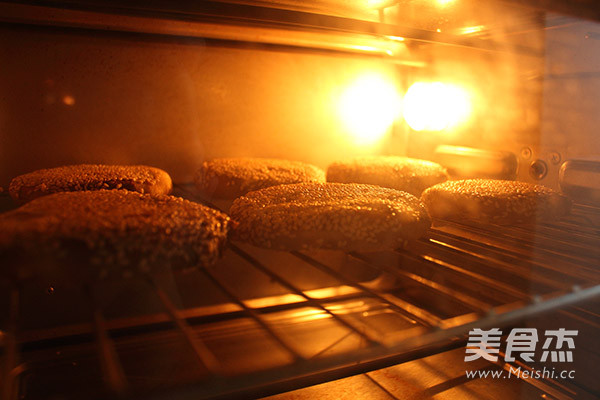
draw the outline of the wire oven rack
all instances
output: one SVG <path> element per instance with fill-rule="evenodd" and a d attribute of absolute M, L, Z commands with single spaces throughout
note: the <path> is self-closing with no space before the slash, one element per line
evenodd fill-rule
<path fill-rule="evenodd" d="M 559 222 L 538 224 L 534 227 L 504 227 L 466 222 L 436 221 L 425 238 L 392 252 L 346 254 L 332 251 L 286 252 L 265 250 L 238 243 L 230 243 L 221 262 L 212 267 L 184 274 L 137 278 L 117 283 L 99 282 L 96 286 L 76 289 L 48 287 L 6 287 L 4 291 L 2 388 L 2 399 L 140 397 L 165 398 L 227 398 L 260 396 L 380 368 L 464 346 L 469 329 L 510 326 L 547 312 L 579 320 L 597 330 L 600 320 L 592 302 L 600 293 L 600 209 L 576 205 L 571 216 Z M 562 383 L 548 380 L 534 383 L 558 399 L 574 392 Z M 192 200 L 201 201 L 189 186 L 178 186 L 175 193 Z"/>

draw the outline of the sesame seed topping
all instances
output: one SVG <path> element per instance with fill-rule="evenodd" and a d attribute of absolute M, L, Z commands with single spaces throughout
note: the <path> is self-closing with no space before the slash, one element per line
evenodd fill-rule
<path fill-rule="evenodd" d="M 277 185 L 305 182 L 325 182 L 325 172 L 313 165 L 297 161 L 262 158 L 220 158 L 205 162 L 197 172 L 194 179 L 197 187 L 206 195 L 223 198 L 236 198 L 250 191 Z"/>
<path fill-rule="evenodd" d="M 172 188 L 171 178 L 166 172 L 157 168 L 140 165 L 128 166 L 81 164 L 34 171 L 17 177 L 12 180 L 9 187 L 9 193 L 16 202 L 23 203 L 45 195 L 59 192 L 78 191 L 90 191 L 104 189 L 124 189 L 141 193 L 162 194 L 169 194 Z"/>
<path fill-rule="evenodd" d="M 298 183 L 300 184 L 282 185 L 251 192 L 235 201 L 231 207 L 230 214 L 239 224 L 234 231 L 234 236 L 239 239 L 259 246 L 284 249 L 327 248 L 346 250 L 363 250 L 386 249 L 400 247 L 404 241 L 421 237 L 430 225 L 430 219 L 424 207 L 416 197 L 404 192 L 372 185 L 329 183 Z"/>
<path fill-rule="evenodd" d="M 74 268 L 82 269 L 91 265 L 90 274 L 109 274 L 105 270 L 118 272 L 126 268 L 143 271 L 159 268 L 183 269 L 211 264 L 219 257 L 229 226 L 229 218 L 224 214 L 210 208 L 177 197 L 165 195 L 161 196 L 146 195 L 122 190 L 101 190 L 93 191 L 56 193 L 32 201 L 15 210 L 0 215 L 0 257 L 10 260 L 0 272 L 4 274 L 14 273 L 10 268 L 20 268 L 22 260 L 40 256 L 45 262 L 34 264 L 30 273 L 34 275 L 51 264 L 49 260 L 71 260 L 76 257 L 78 264 Z"/>
<path fill-rule="evenodd" d="M 486 179 L 471 179 L 469 180 L 450 181 L 436 185 L 424 191 L 421 198 L 431 215 L 436 218 L 457 219 L 464 218 L 499 224 L 508 224 L 533 221 L 537 218 L 552 220 L 568 214 L 572 202 L 565 196 L 548 187 L 530 183 L 514 181 Z"/>
<path fill-rule="evenodd" d="M 404 191 L 419 196 L 424 189 L 438 183 L 446 181 L 448 177 L 446 170 L 439 164 L 429 161 L 404 157 L 392 156 L 365 156 L 346 161 L 332 163 L 327 169 L 327 181 L 331 182 L 372 184 Z"/>

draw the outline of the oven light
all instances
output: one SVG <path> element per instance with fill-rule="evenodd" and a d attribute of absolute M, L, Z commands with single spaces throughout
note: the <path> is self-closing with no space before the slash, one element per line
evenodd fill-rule
<path fill-rule="evenodd" d="M 416 82 L 408 90 L 404 98 L 403 111 L 405 119 L 409 126 L 416 131 L 440 131 L 445 129 L 454 127 L 467 120 L 471 112 L 471 103 L 468 93 L 462 88 L 452 85 L 439 82 Z"/>
<path fill-rule="evenodd" d="M 461 34 L 466 35 L 472 34 L 479 33 L 483 31 L 485 27 L 483 25 L 479 25 L 477 26 L 472 26 L 461 28 L 459 31 Z"/>
<path fill-rule="evenodd" d="M 456 0 L 436 0 L 436 1 L 439 5 L 444 6 L 451 3 L 455 1 Z"/>
<path fill-rule="evenodd" d="M 339 114 L 349 134 L 353 136 L 356 143 L 360 145 L 372 145 L 382 138 L 394 122 L 400 115 L 401 100 L 394 83 L 379 75 L 368 75 L 358 79 L 342 93 L 339 104 Z"/>

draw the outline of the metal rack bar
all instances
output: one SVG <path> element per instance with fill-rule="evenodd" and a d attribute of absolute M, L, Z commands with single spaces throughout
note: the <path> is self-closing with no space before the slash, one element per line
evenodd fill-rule
<path fill-rule="evenodd" d="M 299 267 L 313 268 L 326 274 L 326 283 L 335 278 L 335 284 L 352 291 L 330 297 L 313 296 L 266 259 L 268 253 L 252 251 L 230 242 L 229 249 L 235 253 L 240 268 L 254 268 L 289 291 L 289 303 L 275 305 L 271 302 L 253 307 L 234 291 L 231 283 L 211 269 L 194 272 L 206 276 L 205 281 L 224 293 L 225 314 L 210 314 L 210 321 L 232 321 L 249 317 L 267 338 L 271 338 L 290 354 L 289 363 L 278 367 L 266 367 L 231 377 L 221 367 L 218 360 L 197 334 L 207 314 L 199 314 L 192 309 L 178 310 L 156 280 L 147 279 L 167 311 L 158 318 L 140 318 L 139 322 L 105 321 L 100 310 L 94 316 L 94 330 L 99 347 L 103 369 L 114 371 L 120 365 L 111 337 L 129 336 L 133 338 L 144 329 L 178 330 L 183 340 L 193 349 L 198 362 L 212 373 L 207 379 L 198 380 L 192 384 L 202 394 L 224 399 L 230 392 L 245 395 L 263 388 L 276 387 L 284 382 L 316 382 L 387 365 L 437 353 L 443 349 L 461 346 L 469 329 L 505 326 L 551 310 L 568 313 L 560 308 L 600 296 L 600 274 L 591 266 L 577 265 L 574 260 L 562 260 L 556 265 L 544 265 L 544 258 L 526 257 L 528 243 L 522 244 L 518 239 L 535 232 L 520 227 L 508 231 L 508 236 L 495 242 L 497 227 L 474 226 L 448 223 L 451 229 L 444 230 L 433 228 L 428 239 L 421 240 L 406 248 L 380 254 L 350 253 L 346 261 L 372 269 L 392 279 L 393 284 L 380 287 L 374 281 L 366 283 L 337 270 L 327 255 L 293 252 L 286 256 Z M 337 341 L 307 360 L 297 343 L 293 347 L 280 330 L 267 318 L 270 312 L 293 311 L 305 307 L 314 307 L 346 329 Z M 402 318 L 419 321 L 423 326 L 392 328 L 381 336 L 364 320 L 337 312 L 332 306 L 342 300 L 372 298 L 375 306 Z M 475 310 L 443 319 L 419 304 L 422 292 L 438 300 L 460 302 L 460 309 Z M 327 350 L 350 337 L 363 339 L 367 341 L 351 351 L 327 353 Z M 404 281 L 410 289 L 418 288 L 416 300 L 404 300 L 402 290 Z M 579 240 L 574 226 L 573 233 L 565 233 L 564 244 Z M 551 235 L 558 227 L 550 224 L 543 235 Z M 533 284 L 539 292 L 534 293 L 519 280 Z M 417 320 L 423 311 L 432 315 L 429 320 Z M 568 263 L 575 264 L 572 270 L 562 270 Z M 191 197 L 198 198 L 185 188 L 180 188 Z M 585 310 L 578 314 L 585 319 Z M 110 372 L 105 372 L 108 383 Z"/>
<path fill-rule="evenodd" d="M 387 395 L 390 399 L 395 400 L 403 400 L 396 396 L 383 385 L 380 383 L 375 379 L 368 374 L 370 373 L 365 373 L 364 376 L 365 377 L 374 385 L 380 390 Z"/>
<path fill-rule="evenodd" d="M 334 356 L 315 359 L 308 363 L 288 365 L 274 369 L 254 372 L 234 381 L 227 381 L 227 391 L 223 392 L 222 382 L 204 383 L 186 387 L 185 395 L 189 397 L 196 395 L 206 398 L 243 398 L 263 396 L 282 390 L 318 383 L 366 371 L 380 368 L 424 357 L 461 346 L 465 341 L 456 340 L 474 328 L 488 329 L 496 326 L 505 326 L 520 319 L 600 296 L 600 285 L 526 305 L 520 308 L 499 313 L 490 313 L 477 320 L 443 329 L 431 329 L 421 335 L 410 337 L 388 347 L 380 346 L 373 346 Z"/>
<path fill-rule="evenodd" d="M 485 246 L 473 246 L 467 241 L 457 243 L 453 238 L 432 233 L 427 240 L 422 240 L 414 244 L 414 253 L 423 256 L 428 255 L 452 262 L 474 271 L 482 272 L 500 282 L 510 284 L 514 287 L 523 290 L 515 283 L 514 278 L 519 278 L 521 283 L 528 282 L 534 282 L 536 286 L 545 290 L 561 290 L 569 286 L 569 282 L 580 282 L 572 277 L 565 277 L 561 279 L 553 279 L 546 275 L 550 274 L 557 275 L 557 271 L 553 270 L 545 275 L 531 268 L 536 266 L 535 262 L 512 256 L 507 253 L 498 252 Z M 564 274 L 560 274 L 562 278 Z"/>
<path fill-rule="evenodd" d="M 591 220 L 584 216 L 572 215 L 570 220 L 563 220 L 554 222 L 550 224 L 548 223 L 543 223 L 539 225 L 545 228 L 554 229 L 560 232 L 579 236 L 588 240 L 597 240 L 600 233 L 600 229 L 595 228 Z"/>
<path fill-rule="evenodd" d="M 111 393 L 120 397 L 124 397 L 129 391 L 129 385 L 125 376 L 122 365 L 118 356 L 113 342 L 110 337 L 106 327 L 106 322 L 101 311 L 98 307 L 92 286 L 85 286 L 84 290 L 89 300 L 91 312 L 93 331 L 94 331 L 102 373 Z"/>
<path fill-rule="evenodd" d="M 570 219 L 564 219 L 550 223 L 551 222 L 543 222 L 536 225 L 535 233 L 538 235 L 542 234 L 551 238 L 565 238 L 567 233 L 570 238 L 577 239 L 577 241 L 571 240 L 567 243 L 573 244 L 577 244 L 581 239 L 596 243 L 600 241 L 598 237 L 598 230 L 593 225 L 591 219 L 587 218 L 583 215 L 580 216 L 579 221 L 576 220 L 577 215 L 571 215 Z M 530 231 L 524 227 L 516 226 L 512 228 L 516 230 Z"/>
<path fill-rule="evenodd" d="M 371 264 L 366 256 L 352 252 L 350 255 L 368 266 L 376 266 L 385 272 L 404 280 L 409 280 L 447 296 L 451 297 L 472 308 L 479 311 L 488 311 L 491 305 L 478 299 L 431 280 L 419 275 L 408 272 L 382 264 Z"/>
<path fill-rule="evenodd" d="M 150 278 L 146 280 L 155 291 L 163 305 L 167 313 L 187 344 L 189 346 L 199 363 L 207 369 L 210 374 L 218 374 L 222 371 L 222 367 L 217 359 L 207 346 L 199 339 L 185 319 L 181 318 L 180 313 L 169 298 L 169 296 Z"/>
<path fill-rule="evenodd" d="M 369 345 L 381 345 L 380 341 L 368 334 L 364 331 L 355 326 L 348 320 L 340 316 L 326 307 L 326 306 L 317 300 L 307 295 L 301 290 L 284 278 L 274 273 L 269 269 L 262 265 L 259 261 L 235 245 L 230 242 L 229 247 L 252 265 L 292 292 L 304 298 L 307 302 L 307 304 L 320 309 L 328 314 L 341 324 L 366 340 Z"/>
<path fill-rule="evenodd" d="M 389 273 L 394 274 L 408 274 L 404 270 L 384 265 L 377 264 L 364 255 L 361 254 L 351 253 L 352 256 L 362 259 L 369 265 L 377 265 Z M 472 305 L 476 307 L 478 302 L 480 311 L 488 311 L 492 306 L 472 297 L 467 296 L 464 301 L 477 301 Z M 455 290 L 449 289 L 454 292 L 453 298 L 458 299 L 462 296 L 466 296 L 464 291 Z M 559 310 L 560 313 L 573 318 L 577 317 L 571 312 L 564 310 Z M 563 290 L 573 290 L 573 285 L 567 285 L 565 284 Z M 468 289 L 468 284 L 466 288 L 461 281 L 460 284 L 456 287 Z M 590 323 L 590 321 L 579 317 L 584 323 Z M 422 254 L 423 253 L 413 248 L 413 251 L 418 254 Z M 525 300 L 530 299 L 530 297 L 526 295 L 522 297 Z M 448 279 L 445 275 L 443 279 L 444 280 Z M 477 253 L 473 256 L 478 257 Z M 444 243 L 440 243 L 439 245 L 444 245 Z M 584 283 L 588 281 L 583 281 L 580 283 Z M 415 255 L 416 259 L 419 256 Z M 525 262 L 524 266 L 528 265 Z M 464 279 L 460 280 L 464 281 Z"/>
<path fill-rule="evenodd" d="M 359 288 L 362 291 L 384 302 L 389 303 L 389 307 L 399 313 L 406 316 L 411 319 L 419 321 L 422 325 L 429 326 L 439 326 L 440 318 L 425 310 L 417 306 L 404 301 L 391 295 L 381 294 L 375 291 L 358 282 L 355 282 L 342 274 L 335 271 L 324 264 L 302 253 L 295 251 L 290 253 L 318 269 L 335 277 L 345 284 Z"/>
<path fill-rule="evenodd" d="M 536 225 L 535 230 L 529 227 L 521 226 L 502 227 L 493 225 L 482 230 L 488 232 L 488 236 L 493 232 L 501 231 L 504 236 L 517 240 L 527 247 L 532 247 L 538 250 L 542 249 L 547 252 L 558 252 L 574 259 L 591 259 L 600 256 L 597 245 L 600 241 L 582 234 L 578 231 L 570 232 L 568 236 L 563 235 L 561 231 L 551 226 Z M 491 226 L 496 229 L 490 229 Z"/>
<path fill-rule="evenodd" d="M 423 255 L 413 254 L 411 251 L 397 250 L 397 253 L 402 256 L 409 258 L 420 264 L 426 264 L 433 268 L 442 268 L 446 274 L 447 273 L 456 274 L 457 277 L 466 277 L 477 282 L 481 286 L 489 288 L 497 292 L 519 299 L 530 299 L 531 297 L 526 293 L 517 289 L 510 285 L 484 275 L 477 271 L 473 271 L 465 266 L 455 264 L 442 259 L 427 255 Z"/>
<path fill-rule="evenodd" d="M 412 273 L 424 279 L 428 278 L 437 282 L 444 282 L 445 286 L 458 290 L 464 295 L 471 292 L 470 297 L 478 296 L 480 302 L 485 298 L 490 306 L 494 304 L 511 302 L 521 298 L 527 298 L 524 296 L 517 296 L 504 292 L 498 287 L 498 283 L 488 277 L 485 277 L 460 268 L 450 263 L 428 256 L 420 256 L 403 250 L 399 250 L 391 254 L 383 261 L 371 258 L 364 254 L 351 254 L 355 257 L 361 258 L 372 265 L 375 265 L 385 270 L 402 274 L 407 273 Z M 394 265 L 398 263 L 402 263 L 402 268 L 396 268 Z M 484 288 L 485 291 L 477 290 Z"/>
<path fill-rule="evenodd" d="M 445 249 L 451 250 L 456 254 L 461 253 L 466 254 L 483 262 L 500 267 L 504 270 L 509 271 L 514 274 L 525 274 L 523 267 L 536 267 L 546 272 L 542 274 L 538 273 L 532 276 L 529 272 L 524 278 L 530 279 L 534 279 L 541 283 L 553 287 L 560 287 L 556 285 L 564 284 L 564 278 L 574 277 L 585 280 L 592 279 L 597 279 L 599 276 L 598 272 L 586 267 L 569 263 L 569 274 L 565 274 L 564 269 L 557 266 L 539 261 L 535 256 L 530 254 L 526 257 L 510 249 L 496 247 L 495 245 L 485 243 L 468 238 L 461 237 L 453 233 L 435 229 L 431 231 L 428 239 L 420 242 L 429 245 L 434 241 L 438 251 Z M 555 280 L 548 278 L 548 273 L 554 276 L 561 275 L 561 278 Z"/>
<path fill-rule="evenodd" d="M 600 295 L 600 283 L 599 285 L 591 286 L 584 289 L 576 288 L 568 293 L 556 293 L 545 298 L 538 298 L 528 304 L 524 304 L 520 302 L 516 304 L 511 304 L 490 309 L 488 313 L 480 318 L 463 324 L 457 324 L 441 330 L 431 330 L 427 333 L 416 337 L 411 337 L 398 343 L 396 346 L 390 346 L 390 350 L 422 345 L 425 343 L 432 343 L 438 340 L 437 336 L 446 338 L 463 335 L 470 330 L 476 328 L 485 329 L 500 326 L 505 326 L 510 323 L 515 322 L 527 317 L 563 307 L 572 304 L 595 298 Z"/>
<path fill-rule="evenodd" d="M 561 400 L 571 400 L 575 398 L 577 394 L 566 387 L 552 379 L 546 378 L 545 380 L 535 379 L 524 379 L 525 382 L 532 385 L 549 394 L 554 398 Z M 514 368 L 513 364 L 525 370 L 532 371 L 534 369 L 519 361 L 512 363 L 500 361 L 505 359 L 505 353 L 500 350 L 498 361 L 489 363 L 499 366 L 510 374 L 511 368 Z M 565 391 L 568 395 L 564 395 Z"/>
<path fill-rule="evenodd" d="M 600 233 L 600 209 L 595 207 L 577 204 L 572 207 L 571 213 L 568 217 L 564 218 L 559 221 L 555 221 L 551 223 L 542 223 L 543 226 L 553 226 L 562 228 L 569 232 L 577 232 L 596 239 Z"/>
<path fill-rule="evenodd" d="M 560 262 L 567 263 L 579 268 L 584 267 L 595 268 L 596 265 L 593 259 L 584 258 L 581 254 L 565 254 L 554 249 L 542 247 L 543 243 L 535 243 L 525 240 L 521 237 L 516 237 L 510 235 L 499 227 L 489 226 L 484 227 L 470 222 L 463 222 L 459 223 L 452 221 L 443 221 L 444 226 L 437 226 L 436 229 L 449 233 L 448 229 L 465 234 L 474 235 L 479 238 L 488 242 L 487 244 L 509 252 L 519 252 L 527 256 L 534 254 L 542 260 L 549 261 L 553 263 Z"/>
<path fill-rule="evenodd" d="M 256 322 L 283 348 L 297 361 L 306 359 L 302 355 L 295 350 L 283 337 L 277 334 L 275 330 L 271 328 L 269 324 L 253 309 L 249 307 L 237 296 L 222 283 L 212 272 L 205 268 L 199 268 L 222 292 L 226 294 L 229 299 L 238 305 Z"/>

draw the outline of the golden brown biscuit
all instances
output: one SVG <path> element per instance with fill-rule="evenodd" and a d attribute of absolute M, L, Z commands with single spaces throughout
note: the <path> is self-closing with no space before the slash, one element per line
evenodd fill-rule
<path fill-rule="evenodd" d="M 216 261 L 224 244 L 230 221 L 225 214 L 193 202 L 167 195 L 156 196 L 121 190 L 101 190 L 97 191 L 63 192 L 38 198 L 12 211 L 0 215 L 0 275 L 17 279 L 36 278 L 71 280 L 130 274 L 137 271 L 157 271 L 169 268 L 179 270 L 210 265 Z"/>
<path fill-rule="evenodd" d="M 366 156 L 343 162 L 334 162 L 327 168 L 327 181 L 330 182 L 371 184 L 400 190 L 418 196 L 428 187 L 445 181 L 449 178 L 446 171 L 441 165 L 429 161 L 404 157 L 390 156 Z"/>
<path fill-rule="evenodd" d="M 170 177 L 165 171 L 152 167 L 140 165 L 125 166 L 81 164 L 34 171 L 17 177 L 12 180 L 9 187 L 9 192 L 11 196 L 17 203 L 22 204 L 39 197 L 58 192 L 81 191 L 90 191 L 104 189 L 120 189 L 157 195 L 169 194 L 172 189 L 172 182 Z"/>
<path fill-rule="evenodd" d="M 235 201 L 230 210 L 231 217 L 239 224 L 233 231 L 234 238 L 262 247 L 289 250 L 298 250 L 314 248 L 336 249 L 350 251 L 364 251 L 392 249 L 402 246 L 407 240 L 418 238 L 423 235 L 430 225 L 430 219 L 424 207 L 417 198 L 407 193 L 371 185 L 328 183 L 298 183 L 300 184 L 282 185 L 251 192 Z"/>
<path fill-rule="evenodd" d="M 197 172 L 194 179 L 197 187 L 204 195 L 210 198 L 221 198 L 234 199 L 251 191 L 277 185 L 305 182 L 325 182 L 325 172 L 315 166 L 302 162 L 276 159 L 254 158 L 220 158 L 205 162 Z"/>
<path fill-rule="evenodd" d="M 506 225 L 523 222 L 532 222 L 537 219 L 546 220 L 555 220 L 569 213 L 571 206 L 571 201 L 565 196 L 549 188 L 539 185 L 529 183 L 514 181 L 483 179 L 472 179 L 470 180 L 450 181 L 436 185 L 424 191 L 421 197 L 431 216 L 442 219 L 469 219 L 489 223 L 493 223 Z"/>

